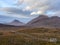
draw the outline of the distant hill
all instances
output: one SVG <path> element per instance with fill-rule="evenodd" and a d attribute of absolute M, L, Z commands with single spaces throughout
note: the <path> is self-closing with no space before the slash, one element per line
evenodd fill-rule
<path fill-rule="evenodd" d="M 41 15 L 36 18 L 27 23 L 27 26 L 36 27 L 60 27 L 60 17 L 56 16 L 49 17 L 45 15 Z"/>
<path fill-rule="evenodd" d="M 16 27 L 21 26 L 22 28 L 25 24 L 17 20 L 13 20 L 12 22 L 8 23 L 0 23 L 0 27 Z"/>
<path fill-rule="evenodd" d="M 23 26 L 24 24 L 24 23 L 17 20 L 15 20 L 7 24 L 8 25 L 19 26 Z"/>
<path fill-rule="evenodd" d="M 0 23 L 0 27 L 16 27 L 12 25 L 10 25 Z"/>

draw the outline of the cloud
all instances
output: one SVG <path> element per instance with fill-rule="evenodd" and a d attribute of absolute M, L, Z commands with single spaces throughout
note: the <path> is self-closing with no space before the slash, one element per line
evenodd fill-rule
<path fill-rule="evenodd" d="M 8 7 L 10 8 L 6 7 L 4 8 L 0 8 L 0 12 L 1 11 L 4 13 L 2 15 L 13 17 L 22 18 L 32 18 L 27 16 L 32 12 L 26 11 L 24 11 L 20 9 L 16 8 L 12 8 Z"/>
<path fill-rule="evenodd" d="M 0 8 L 0 11 L 4 11 L 4 12 L 17 14 L 22 15 L 28 15 L 32 12 L 28 11 L 24 11 L 21 9 L 9 7 L 4 7 L 6 8 Z"/>
<path fill-rule="evenodd" d="M 42 0 L 44 1 L 38 0 L 25 0 L 24 4 L 25 2 L 28 6 L 25 7 L 28 7 L 29 6 L 29 8 L 34 9 L 39 9 L 47 4 L 44 4 L 48 1 L 46 0 Z"/>
<path fill-rule="evenodd" d="M 40 7 L 40 9 L 34 12 L 34 11 L 30 14 L 32 15 L 38 15 L 43 14 L 44 15 L 46 13 L 48 6 L 42 6 L 44 7 Z"/>
<path fill-rule="evenodd" d="M 24 0 L 14 0 L 16 1 L 16 5 L 19 6 L 22 4 L 23 4 Z"/>
<path fill-rule="evenodd" d="M 39 15 L 44 13 L 41 11 L 36 11 L 38 12 L 33 12 L 29 15 Z"/>
<path fill-rule="evenodd" d="M 17 8 L 13 8 L 9 7 L 10 8 L 6 7 L 8 8 L 2 8 L 2 10 L 8 13 L 11 13 L 21 15 L 31 15 L 29 14 L 33 15 L 42 14 L 46 14 L 47 11 L 51 12 L 49 11 L 54 12 L 55 12 L 56 15 L 56 12 L 60 12 L 60 8 L 59 3 L 60 5 L 60 0 L 14 0 L 18 3 L 15 4 L 20 5 L 22 6 L 19 6 L 24 8 L 20 9 L 22 8 L 18 8 L 18 5 Z M 21 5 L 22 4 L 24 5 Z"/>
<path fill-rule="evenodd" d="M 57 11 L 57 13 L 56 11 L 54 15 L 56 16 L 60 16 L 60 11 Z"/>
<path fill-rule="evenodd" d="M 49 8 L 47 9 L 56 11 L 60 10 L 60 5 L 59 7 L 60 1 L 60 0 L 52 0 L 48 1 L 48 4 Z"/>
<path fill-rule="evenodd" d="M 59 4 L 60 4 L 60 0 L 14 0 L 14 2 L 16 2 L 17 5 L 21 5 L 21 7 L 23 7 L 23 9 L 22 9 L 23 11 L 29 11 L 29 10 L 32 11 L 33 10 L 33 11 L 37 11 L 38 12 L 38 11 L 42 11 L 44 13 L 49 10 L 49 11 L 53 11 L 54 13 L 55 11 L 60 11 L 60 7 Z M 22 3 L 23 5 L 21 5 Z M 25 6 L 24 5 L 25 5 Z M 18 6 L 17 7 L 18 7 Z M 23 6 L 24 6 L 24 7 Z M 18 9 L 17 10 L 18 10 Z"/>
<path fill-rule="evenodd" d="M 13 17 L 18 18 L 29 18 L 29 17 L 21 15 L 13 14 L 4 14 L 3 16 Z"/>
<path fill-rule="evenodd" d="M 54 12 L 59 11 L 60 11 L 60 5 L 59 7 L 60 3 L 60 0 L 26 0 L 23 2 L 27 4 L 27 6 L 23 9 L 26 10 L 31 10 L 29 11 L 33 10 L 35 11 L 31 12 L 37 14 L 34 12 L 38 11 L 36 12 L 41 11 L 44 15 L 45 12 L 50 11 Z"/>
<path fill-rule="evenodd" d="M 24 8 L 23 11 L 27 11 L 30 10 L 31 12 L 32 8 L 33 7 L 28 6 Z"/>

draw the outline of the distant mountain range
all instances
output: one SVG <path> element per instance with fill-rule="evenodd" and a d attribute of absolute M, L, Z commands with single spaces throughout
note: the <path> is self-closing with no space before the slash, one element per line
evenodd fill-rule
<path fill-rule="evenodd" d="M 1 23 L 0 22 L 0 27 L 3 26 L 21 26 L 26 25 L 24 23 L 17 20 L 13 20 L 12 22 L 3 24 Z"/>
<path fill-rule="evenodd" d="M 0 22 L 0 26 L 4 25 L 13 26 L 24 26 L 37 27 L 60 27 L 60 17 L 56 16 L 49 17 L 45 15 L 41 15 L 37 17 L 38 18 L 33 19 L 29 22 L 26 24 L 23 23 L 17 20 L 15 20 L 11 22 L 6 24 L 1 24 Z"/>
<path fill-rule="evenodd" d="M 60 27 L 60 17 L 56 16 L 49 17 L 45 15 L 41 15 L 36 18 L 27 23 L 28 26 L 35 27 Z"/>

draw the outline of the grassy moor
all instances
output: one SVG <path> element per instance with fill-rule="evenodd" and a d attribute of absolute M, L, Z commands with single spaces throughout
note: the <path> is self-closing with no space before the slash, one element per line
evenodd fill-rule
<path fill-rule="evenodd" d="M 0 45 L 60 45 L 60 30 L 59 32 L 60 29 L 58 28 L 50 28 L 52 29 L 48 28 L 32 28 L 28 29 L 30 28 L 26 28 L 14 27 L 1 27 L 0 30 Z"/>

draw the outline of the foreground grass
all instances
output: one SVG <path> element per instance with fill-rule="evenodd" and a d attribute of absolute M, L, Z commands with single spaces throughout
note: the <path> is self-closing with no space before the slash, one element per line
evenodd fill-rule
<path fill-rule="evenodd" d="M 55 42 L 57 43 L 53 42 L 49 42 L 37 40 L 33 40 L 29 39 L 28 40 L 23 37 L 17 36 L 1 36 L 0 39 L 0 45 L 60 45 L 60 42 Z"/>
<path fill-rule="evenodd" d="M 9 28 L 9 30 L 9 31 L 0 31 L 0 45 L 60 45 L 60 30 L 59 32 L 60 29 L 52 29 L 44 28 L 40 28 L 26 29 L 22 29 L 22 30 L 18 28 L 19 29 L 15 30 Z M 56 43 L 54 40 L 54 42 L 50 42 L 51 37 L 52 38 L 56 38 L 57 39 Z M 47 41 L 45 40 L 40 40 L 43 39 L 47 39 Z M 8 29 L 4 29 L 7 30 L 8 30 Z M 10 31 L 10 30 L 11 30 L 12 31 Z M 38 38 L 39 38 L 39 39 L 38 40 Z"/>

